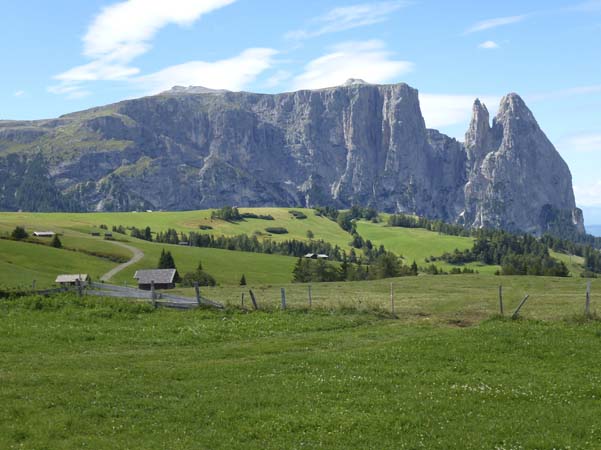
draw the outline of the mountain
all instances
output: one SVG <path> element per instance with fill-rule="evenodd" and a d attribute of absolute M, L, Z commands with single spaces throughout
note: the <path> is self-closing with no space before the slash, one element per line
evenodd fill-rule
<path fill-rule="evenodd" d="M 69 114 L 53 120 L 0 122 L 0 210 L 82 210 L 105 211 L 143 209 L 181 210 L 217 207 L 225 205 L 252 206 L 330 205 L 342 208 L 355 204 L 374 206 L 382 211 L 411 213 L 475 227 L 494 227 L 538 233 L 557 227 L 584 232 L 582 214 L 575 206 L 570 170 L 539 127 L 529 109 L 516 93 L 505 96 L 491 126 L 487 108 L 476 99 L 474 113 L 464 144 L 425 126 L 417 91 L 406 84 L 374 85 L 351 79 L 344 86 L 271 95 L 206 89 L 201 87 L 177 87 L 161 94 Z"/>

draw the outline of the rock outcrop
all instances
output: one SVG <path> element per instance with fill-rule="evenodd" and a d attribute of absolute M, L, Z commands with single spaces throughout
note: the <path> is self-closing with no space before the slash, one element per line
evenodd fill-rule
<path fill-rule="evenodd" d="M 227 205 L 250 206 L 330 205 L 342 208 L 355 204 L 374 206 L 382 211 L 410 213 L 476 227 L 490 226 L 541 233 L 555 216 L 569 213 L 573 226 L 582 231 L 582 216 L 575 208 L 570 172 L 521 99 L 513 93 L 505 97 L 491 127 L 487 108 L 477 100 L 465 144 L 426 127 L 419 106 L 418 91 L 405 84 L 372 85 L 360 80 L 350 80 L 344 86 L 272 95 L 212 90 L 198 87 L 177 87 L 165 93 L 67 115 L 55 120 L 24 122 L 0 122 L 0 209 L 31 208 L 15 200 L 25 188 L 16 180 L 5 181 L 11 173 L 23 172 L 29 159 L 44 157 L 53 186 L 43 188 L 65 196 L 55 209 L 69 206 L 81 210 L 182 209 L 212 208 Z"/>
<path fill-rule="evenodd" d="M 538 125 L 532 113 L 517 94 L 511 93 L 502 98 L 497 115 L 490 126 L 487 108 L 477 100 L 474 104 L 472 121 L 465 137 L 465 145 L 468 157 L 469 179 L 465 187 L 465 205 L 464 224 L 474 227 L 490 227 L 539 233 L 545 230 L 550 219 L 549 212 L 556 211 L 555 220 L 561 211 L 569 211 L 573 226 L 580 232 L 584 232 L 581 211 L 576 209 L 569 168 Z"/>

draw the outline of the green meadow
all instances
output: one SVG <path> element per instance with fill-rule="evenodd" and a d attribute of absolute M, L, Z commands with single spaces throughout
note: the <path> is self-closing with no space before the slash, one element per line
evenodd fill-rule
<path fill-rule="evenodd" d="M 149 303 L 63 294 L 47 297 L 30 296 L 0 300 L 0 449 L 194 449 L 369 448 L 378 449 L 601 449 L 601 430 L 594 418 L 601 405 L 601 377 L 596 372 L 601 333 L 598 301 L 601 282 L 592 279 L 592 315 L 584 317 L 586 280 L 580 277 L 582 259 L 568 255 L 552 254 L 567 263 L 573 276 L 567 278 L 495 276 L 496 266 L 474 266 L 479 274 L 406 277 L 371 281 L 300 284 L 291 283 L 294 257 L 152 243 L 115 233 L 116 243 L 89 234 L 101 225 L 191 231 L 208 224 L 216 235 L 256 234 L 267 226 L 284 226 L 290 233 L 272 239 L 307 239 L 307 232 L 348 249 L 351 237 L 335 223 L 304 209 L 307 219 L 294 219 L 287 209 L 252 209 L 255 214 L 272 214 L 274 221 L 251 219 L 236 224 L 210 219 L 210 212 L 62 214 L 0 213 L 0 235 L 6 237 L 15 226 L 59 232 L 64 249 L 51 248 L 47 238 L 23 243 L 0 238 L 0 288 L 26 288 L 35 279 L 38 287 L 51 287 L 56 274 L 86 272 L 96 279 L 133 255 L 126 245 L 144 252 L 142 260 L 118 273 L 110 282 L 132 285 L 134 270 L 155 267 L 162 249 L 171 251 L 180 272 L 192 271 L 199 263 L 219 281 L 216 287 L 201 287 L 202 296 L 225 304 L 225 311 L 153 309 Z M 423 267 L 428 257 L 471 246 L 471 239 L 359 221 L 359 234 Z M 508 319 L 525 295 L 530 295 L 517 320 Z M 260 311 L 251 310 L 249 288 L 255 293 Z M 178 287 L 174 292 L 191 297 L 194 290 Z M 504 316 L 500 316 L 499 289 L 502 284 Z M 282 287 L 286 295 L 288 309 L 281 311 Z M 249 286 L 237 285 L 243 273 Z M 452 266 L 435 263 L 446 270 Z"/>
<path fill-rule="evenodd" d="M 144 228 L 149 225 L 155 233 L 174 228 L 182 232 L 200 232 L 231 236 L 242 234 L 256 235 L 261 239 L 285 240 L 290 239 L 308 240 L 307 231 L 311 231 L 316 239 L 321 239 L 349 250 L 352 237 L 331 220 L 317 216 L 313 210 L 295 208 L 306 215 L 307 219 L 296 219 L 287 208 L 243 208 L 240 212 L 252 212 L 258 215 L 271 215 L 275 220 L 248 219 L 235 223 L 212 219 L 210 210 L 200 211 L 117 213 L 0 213 L 0 237 L 7 237 L 15 226 L 24 226 L 30 234 L 34 231 L 53 231 L 59 234 L 64 248 L 59 250 L 47 247 L 51 239 L 32 238 L 31 241 L 42 245 L 0 239 L 0 268 L 0 286 L 11 288 L 30 287 L 34 279 L 39 288 L 52 287 L 56 275 L 63 273 L 89 273 L 95 280 L 120 263 L 129 260 L 133 255 L 132 250 L 103 239 L 101 225 L 107 225 L 109 232 L 115 226 Z M 269 286 L 282 286 L 292 282 L 292 270 L 297 258 L 285 256 L 191 247 L 150 242 L 133 238 L 127 234 L 112 233 L 118 242 L 136 248 L 144 253 L 142 260 L 118 273 L 109 281 L 121 284 L 132 284 L 135 270 L 156 267 L 162 249 L 171 251 L 180 274 L 194 270 L 201 261 L 204 269 L 214 276 L 227 298 L 234 297 L 229 291 L 235 291 L 243 273 L 248 283 L 256 288 L 265 289 Z M 388 227 L 384 222 L 374 223 L 362 220 L 357 223 L 357 229 L 362 237 L 403 257 L 406 265 L 416 261 L 421 268 L 431 264 L 428 258 L 458 249 L 469 249 L 474 241 L 470 238 L 444 235 L 422 229 Z M 575 278 L 582 272 L 582 258 L 553 252 L 554 257 L 564 261 Z M 500 267 L 468 264 L 481 275 L 492 276 Z M 269 235 L 263 230 L 269 226 L 285 227 L 289 234 Z M 437 260 L 434 265 L 448 272 L 454 266 Z M 91 232 L 101 232 L 101 237 L 92 237 Z M 211 226 L 210 230 L 199 230 L 201 226 Z M 236 292 L 236 299 L 242 294 Z"/>
<path fill-rule="evenodd" d="M 7 449 L 247 449 L 316 448 L 339 449 L 600 449 L 601 430 L 596 419 L 601 403 L 601 378 L 598 369 L 601 322 L 570 314 L 551 320 L 524 319 L 516 321 L 490 316 L 470 324 L 448 321 L 444 316 L 402 313 L 396 318 L 381 310 L 302 310 L 253 312 L 231 309 L 224 311 L 169 311 L 117 300 L 65 297 L 46 298 L 30 297 L 0 301 L 0 404 L 0 448 Z M 540 299 L 526 310 L 525 317 L 550 306 Z M 462 300 L 466 307 L 481 300 L 467 289 Z"/>

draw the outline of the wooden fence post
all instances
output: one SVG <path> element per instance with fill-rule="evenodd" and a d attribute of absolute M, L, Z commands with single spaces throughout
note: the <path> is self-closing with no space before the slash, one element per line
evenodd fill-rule
<path fill-rule="evenodd" d="M 312 306 L 312 287 L 310 284 L 308 287 L 308 296 L 309 308 L 313 307 Z"/>
<path fill-rule="evenodd" d="M 281 290 L 281 306 L 282 310 L 286 310 L 286 297 L 285 288 L 282 287 Z"/>
<path fill-rule="evenodd" d="M 245 294 L 243 291 L 241 294 L 241 306 L 244 307 L 244 302 Z"/>
<path fill-rule="evenodd" d="M 504 314 L 503 302 L 503 298 L 502 285 L 499 285 L 499 299 L 500 315 L 503 316 Z"/>
<path fill-rule="evenodd" d="M 586 292 L 585 311 L 586 316 L 590 316 L 590 296 L 591 286 L 591 282 L 589 279 L 587 282 Z"/>
<path fill-rule="evenodd" d="M 196 297 L 197 303 L 200 308 L 201 305 L 201 300 L 199 284 L 197 281 L 194 284 Z"/>
<path fill-rule="evenodd" d="M 529 297 L 529 295 L 526 295 L 522 301 L 520 303 L 515 311 L 512 316 L 512 319 L 517 319 L 519 312 L 522 307 L 525 303 Z"/>
<path fill-rule="evenodd" d="M 151 280 L 151 295 L 152 303 L 153 307 L 157 308 L 156 296 L 155 291 L 155 287 L 154 280 Z"/>
<path fill-rule="evenodd" d="M 394 316 L 395 312 L 394 303 L 394 299 L 393 284 L 391 281 L 390 286 L 390 296 L 391 308 L 391 312 Z"/>
<path fill-rule="evenodd" d="M 76 285 L 77 289 L 78 297 L 82 297 L 82 286 L 81 279 L 78 278 L 76 281 Z"/>
<path fill-rule="evenodd" d="M 254 294 L 252 290 L 249 290 L 249 292 L 253 305 L 254 309 L 257 310 L 258 310 L 258 307 L 256 299 Z"/>

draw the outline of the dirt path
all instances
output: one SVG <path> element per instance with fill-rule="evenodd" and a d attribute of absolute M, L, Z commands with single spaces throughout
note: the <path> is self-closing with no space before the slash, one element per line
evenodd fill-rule
<path fill-rule="evenodd" d="M 117 266 L 105 274 L 99 279 L 102 281 L 109 281 L 113 277 L 123 270 L 132 265 L 140 261 L 144 257 L 144 253 L 139 249 L 129 245 L 120 242 L 112 241 L 105 241 L 110 243 L 127 249 L 133 253 L 133 257 L 128 261 L 124 263 Z"/>

